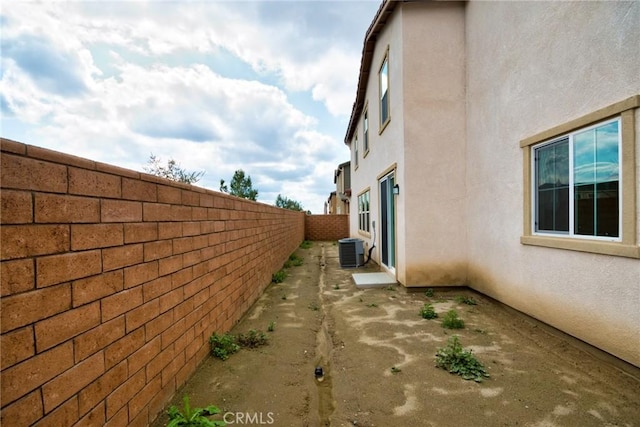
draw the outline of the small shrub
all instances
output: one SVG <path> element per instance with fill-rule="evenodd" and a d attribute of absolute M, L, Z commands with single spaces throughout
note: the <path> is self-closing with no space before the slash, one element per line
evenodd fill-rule
<path fill-rule="evenodd" d="M 462 296 L 458 296 L 454 299 L 459 303 L 463 303 L 469 305 L 477 305 L 477 303 L 474 298 L 470 297 Z"/>
<path fill-rule="evenodd" d="M 436 366 L 440 368 L 448 370 L 450 373 L 459 375 L 466 380 L 473 380 L 480 383 L 484 378 L 488 378 L 489 376 L 484 367 L 475 357 L 470 350 L 464 350 L 456 334 L 449 338 L 447 347 L 438 349 L 436 355 Z"/>
<path fill-rule="evenodd" d="M 304 249 L 308 249 L 312 246 L 312 242 L 311 241 L 305 240 L 305 242 L 304 240 L 300 246 L 300 248 Z"/>
<path fill-rule="evenodd" d="M 460 329 L 464 328 L 464 321 L 458 317 L 457 311 L 452 309 L 447 312 L 443 317 L 442 326 L 449 329 Z"/>
<path fill-rule="evenodd" d="M 225 421 L 214 421 L 209 419 L 208 416 L 219 414 L 221 411 L 216 406 L 210 405 L 205 408 L 190 408 L 189 399 L 186 395 L 183 398 L 183 407 L 181 412 L 174 404 L 166 411 L 170 418 L 170 421 L 167 427 L 189 426 L 198 427 L 211 427 L 226 426 Z"/>
<path fill-rule="evenodd" d="M 272 275 L 272 283 L 281 283 L 285 280 L 286 276 L 287 275 L 285 271 L 281 269 L 282 270 L 280 270 Z"/>
<path fill-rule="evenodd" d="M 275 329 L 276 322 L 275 321 L 271 321 L 268 326 L 267 329 L 268 332 L 273 332 Z"/>
<path fill-rule="evenodd" d="M 432 297 L 434 296 L 434 292 L 432 288 L 428 288 L 425 292 L 425 296 L 428 297 Z"/>
<path fill-rule="evenodd" d="M 222 360 L 227 360 L 231 354 L 236 353 L 241 347 L 236 343 L 236 337 L 233 335 L 228 333 L 221 335 L 214 333 L 209 339 L 210 346 L 211 352 L 214 356 Z"/>
<path fill-rule="evenodd" d="M 400 373 L 401 371 L 401 369 L 396 367 L 397 366 L 393 366 L 392 368 L 391 366 L 391 372 L 394 374 Z"/>
<path fill-rule="evenodd" d="M 263 332 L 252 329 L 246 334 L 239 334 L 237 338 L 237 343 L 242 347 L 250 348 L 254 348 L 268 344 L 268 336 Z"/>
<path fill-rule="evenodd" d="M 295 254 L 291 254 L 288 261 L 289 261 L 291 265 L 296 266 L 301 266 L 303 263 L 304 258 L 300 257 Z"/>
<path fill-rule="evenodd" d="M 313 302 L 309 304 L 308 308 L 314 311 L 318 311 L 320 309 L 319 305 L 315 302 Z"/>
<path fill-rule="evenodd" d="M 425 305 L 421 308 L 420 313 L 421 317 L 425 319 L 433 319 L 438 317 L 437 313 L 435 312 L 434 307 L 430 304 L 423 304 Z"/>

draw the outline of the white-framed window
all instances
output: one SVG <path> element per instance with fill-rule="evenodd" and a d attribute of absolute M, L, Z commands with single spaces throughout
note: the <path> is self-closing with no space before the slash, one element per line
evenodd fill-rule
<path fill-rule="evenodd" d="M 366 155 L 369 151 L 369 128 L 368 113 L 368 109 L 366 106 L 363 113 L 363 149 L 364 151 L 363 156 L 367 156 Z"/>
<path fill-rule="evenodd" d="M 370 232 L 370 192 L 371 191 L 367 190 L 362 193 L 358 195 L 358 230 L 368 233 Z"/>
<path fill-rule="evenodd" d="M 532 229 L 534 234 L 620 241 L 622 224 L 621 203 L 621 119 L 619 117 L 579 129 L 533 146 L 532 147 Z"/>
<path fill-rule="evenodd" d="M 389 84 L 389 72 L 388 49 L 379 69 L 378 78 L 379 76 L 379 100 L 380 122 L 380 133 L 390 120 Z"/>
<path fill-rule="evenodd" d="M 358 168 L 359 160 L 359 147 L 357 133 L 357 129 L 354 138 L 354 168 L 356 169 Z"/>

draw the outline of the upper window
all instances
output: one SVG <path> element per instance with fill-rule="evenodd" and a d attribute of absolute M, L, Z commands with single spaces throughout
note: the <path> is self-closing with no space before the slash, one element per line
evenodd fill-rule
<path fill-rule="evenodd" d="M 534 147 L 535 216 L 534 228 L 536 232 L 573 236 L 585 236 L 618 240 L 620 236 L 620 187 L 619 183 L 620 171 L 620 118 L 576 131 Z"/>
<path fill-rule="evenodd" d="M 380 97 L 379 99 L 380 103 L 379 107 L 380 113 L 380 130 L 381 132 L 390 119 L 389 87 L 388 50 L 384 58 L 381 66 L 379 70 L 379 91 Z"/>
<path fill-rule="evenodd" d="M 365 232 L 370 233 L 370 191 L 368 190 L 358 195 L 358 229 Z"/>
<path fill-rule="evenodd" d="M 363 147 L 364 151 L 363 156 L 364 156 L 368 153 L 369 149 L 369 134 L 368 129 L 369 131 L 368 114 L 368 108 L 365 107 L 365 109 L 363 115 Z"/>
<path fill-rule="evenodd" d="M 354 166 L 357 170 L 358 165 L 359 155 L 358 149 L 358 145 L 357 130 L 354 139 Z"/>
<path fill-rule="evenodd" d="M 524 156 L 524 219 L 522 243 L 533 245 L 636 258 L 640 258 L 640 247 L 637 242 L 638 218 L 636 208 L 637 180 L 635 176 L 636 165 L 635 150 L 636 145 L 635 116 L 640 103 L 640 94 L 632 97 L 530 137 L 520 142 Z"/>

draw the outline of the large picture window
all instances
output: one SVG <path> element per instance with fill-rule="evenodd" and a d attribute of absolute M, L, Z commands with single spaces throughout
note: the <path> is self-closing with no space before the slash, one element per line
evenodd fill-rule
<path fill-rule="evenodd" d="M 370 191 L 368 190 L 358 195 L 358 230 L 369 233 L 370 231 Z"/>
<path fill-rule="evenodd" d="M 520 145 L 523 149 L 524 183 L 524 199 L 523 234 L 520 241 L 524 244 L 635 258 L 640 258 L 637 233 L 638 222 L 636 197 L 638 182 L 636 175 L 636 117 L 640 101 L 640 94 L 626 99 L 536 134 L 520 141 Z"/>
<path fill-rule="evenodd" d="M 534 147 L 535 197 L 535 232 L 574 236 L 583 236 L 618 239 L 620 226 L 620 198 L 619 191 L 620 161 L 620 120 L 616 119 L 585 129 L 579 130 L 557 139 Z"/>

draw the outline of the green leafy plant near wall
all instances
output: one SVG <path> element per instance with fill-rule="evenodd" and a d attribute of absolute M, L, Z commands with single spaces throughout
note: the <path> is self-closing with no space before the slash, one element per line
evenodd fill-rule
<path fill-rule="evenodd" d="M 459 303 L 463 303 L 469 305 L 477 305 L 477 303 L 475 299 L 471 297 L 463 296 L 458 296 L 454 299 Z"/>
<path fill-rule="evenodd" d="M 237 342 L 241 347 L 250 348 L 254 348 L 268 344 L 268 339 L 267 335 L 263 332 L 252 329 L 248 333 L 244 334 L 239 334 L 237 338 Z"/>
<path fill-rule="evenodd" d="M 287 275 L 287 273 L 282 269 L 272 275 L 272 283 L 282 283 L 285 279 Z"/>
<path fill-rule="evenodd" d="M 300 248 L 304 249 L 308 249 L 312 246 L 312 242 L 311 241 L 305 240 L 305 242 L 304 240 L 300 246 Z"/>
<path fill-rule="evenodd" d="M 207 417 L 221 413 L 220 409 L 213 405 L 210 405 L 205 408 L 191 408 L 188 396 L 183 396 L 183 406 L 182 410 L 179 409 L 174 405 L 168 409 L 167 414 L 169 415 L 170 421 L 167 425 L 167 427 L 189 426 L 198 427 L 213 427 L 226 426 L 225 421 L 217 421 L 211 420 Z"/>
<path fill-rule="evenodd" d="M 214 333 L 209 339 L 210 346 L 211 352 L 214 356 L 222 360 L 227 360 L 231 354 L 233 354 L 240 350 L 240 346 L 236 342 L 236 337 L 233 335 L 228 333 L 221 335 Z"/>
<path fill-rule="evenodd" d="M 480 383 L 485 378 L 490 376 L 486 371 L 484 367 L 475 357 L 470 350 L 464 350 L 457 334 L 449 338 L 447 347 L 438 349 L 436 355 L 436 366 L 440 368 L 448 370 L 450 373 L 459 375 L 466 380 L 473 380 Z"/>

